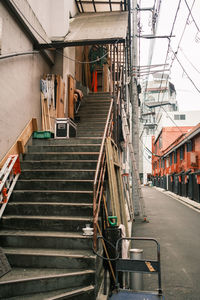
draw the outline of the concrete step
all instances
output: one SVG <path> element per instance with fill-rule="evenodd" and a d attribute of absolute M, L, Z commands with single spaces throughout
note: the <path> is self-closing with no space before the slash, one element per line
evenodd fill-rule
<path fill-rule="evenodd" d="M 25 153 L 23 159 L 26 160 L 66 160 L 98 160 L 99 152 L 65 152 L 59 153 L 61 152 L 54 153 L 50 152 L 44 153 L 36 152 L 34 153 Z"/>
<path fill-rule="evenodd" d="M 78 115 L 81 112 L 89 110 L 97 111 L 95 110 L 106 112 L 104 113 L 108 113 L 110 107 L 110 103 L 108 102 L 103 103 L 93 102 L 89 102 L 85 103 L 85 105 L 81 107 L 82 108 L 78 111 Z"/>
<path fill-rule="evenodd" d="M 77 135 L 79 137 L 86 137 L 97 136 L 102 137 L 103 135 L 103 129 L 100 133 L 100 130 L 99 132 L 95 131 L 97 132 L 90 131 L 90 132 L 85 131 L 81 131 L 79 132 L 78 130 Z"/>
<path fill-rule="evenodd" d="M 22 215 L 35 216 L 40 215 L 49 216 L 47 215 L 56 216 L 86 216 L 90 217 L 93 213 L 93 205 L 88 203 L 61 203 L 55 202 L 57 203 L 49 202 L 27 202 L 29 203 L 23 202 L 14 202 L 10 201 L 7 206 L 6 208 L 5 215 Z"/>
<path fill-rule="evenodd" d="M 30 295 L 30 294 L 54 291 L 56 290 L 70 288 L 80 288 L 80 286 L 84 286 L 93 285 L 95 280 L 95 275 L 93 270 L 87 270 L 55 269 L 49 269 L 19 268 L 13 268 L 11 272 L 0 278 L 0 283 L 1 299 L 7 299 L 10 297 L 17 296 L 21 297 L 18 299 L 23 299 L 23 296 Z"/>
<path fill-rule="evenodd" d="M 84 114 L 80 116 L 80 118 L 79 123 L 86 122 L 86 121 L 90 122 L 94 122 L 92 123 L 95 124 L 98 122 L 106 122 L 107 116 L 105 115 L 101 116 L 101 115 L 96 116 L 92 115 L 84 115 Z M 78 138 L 77 136 L 76 138 Z M 92 136 L 91 138 L 93 138 Z"/>
<path fill-rule="evenodd" d="M 90 217 L 79 217 L 49 216 L 34 216 L 12 215 L 4 215 L 1 221 L 1 225 L 2 229 L 28 230 L 35 231 L 33 230 L 50 231 L 61 231 L 68 232 L 66 231 L 73 232 L 82 232 L 82 228 L 84 228 L 86 224 L 91 224 L 92 226 L 92 216 Z"/>
<path fill-rule="evenodd" d="M 72 300 L 86 300 L 90 299 L 91 300 L 95 300 L 95 290 L 93 285 L 89 285 L 89 286 L 73 288 L 63 289 L 52 291 L 50 292 L 36 293 L 28 295 L 23 295 L 23 300 L 61 300 L 65 299 Z M 21 296 L 15 296 L 17 297 L 12 297 L 8 299 L 10 300 L 22 300 Z"/>
<path fill-rule="evenodd" d="M 31 190 L 14 190 L 11 196 L 10 201 L 19 202 L 23 201 L 30 202 L 44 202 L 42 201 L 51 202 L 63 202 L 78 203 L 76 202 L 92 203 L 93 201 L 93 190 L 80 191 L 78 190 L 70 190 L 66 191 L 50 190 L 44 189 L 46 190 L 40 190 L 34 189 L 36 190 L 29 189 Z"/>
<path fill-rule="evenodd" d="M 84 169 L 86 170 L 72 169 L 51 169 L 31 170 L 24 169 L 20 176 L 20 180 L 25 179 L 80 179 L 78 180 L 85 179 L 90 179 L 90 180 L 94 179 L 95 171 L 96 170 L 90 170 Z"/>
<path fill-rule="evenodd" d="M 97 161 L 98 160 L 67 160 L 69 161 L 63 160 L 57 160 L 51 161 L 53 160 L 40 161 L 36 161 L 32 160 L 34 161 L 23 161 L 21 162 L 21 166 L 22 170 L 29 169 L 33 170 L 46 169 L 61 169 L 59 170 L 66 169 L 81 169 L 94 170 L 96 169 Z"/>
<path fill-rule="evenodd" d="M 108 114 L 101 111 L 97 112 L 99 111 L 94 112 L 92 111 L 82 111 L 82 113 L 81 111 L 79 115 L 81 120 L 83 117 L 90 119 L 91 117 L 92 119 L 99 118 L 104 118 L 106 121 L 107 115 Z"/>
<path fill-rule="evenodd" d="M 1 247 L 11 247 L 28 248 L 26 247 L 33 248 L 42 248 L 65 249 L 69 249 L 84 250 L 91 249 L 92 242 L 93 236 L 85 236 L 81 233 L 71 232 L 64 232 L 44 231 L 46 232 L 38 231 L 12 230 L 1 230 L 0 235 L 0 241 Z"/>
<path fill-rule="evenodd" d="M 48 268 L 67 269 L 73 267 L 74 270 L 81 269 L 95 269 L 95 257 L 92 251 L 86 250 L 80 250 L 72 249 L 74 250 L 52 249 L 46 249 L 14 248 L 3 248 L 3 250 L 11 266 L 11 267 L 26 268 Z"/>
<path fill-rule="evenodd" d="M 86 138 L 81 138 L 73 137 L 75 138 L 63 139 L 32 139 L 32 144 L 35 145 L 60 145 L 81 144 L 101 144 L 101 139 L 97 138 L 92 138 L 84 139 Z"/>
<path fill-rule="evenodd" d="M 52 152 L 56 153 L 71 152 L 98 152 L 100 149 L 100 144 L 73 144 L 69 145 L 55 145 L 57 146 L 50 145 L 52 146 L 46 145 L 38 145 L 28 146 L 28 152 L 31 153 L 40 152 L 47 153 Z M 96 127 L 95 128 L 96 130 Z"/>
<path fill-rule="evenodd" d="M 94 114 L 96 116 L 101 115 L 101 114 L 106 116 L 108 115 L 109 107 L 110 106 L 99 106 L 94 104 L 92 105 L 88 105 L 82 108 L 82 109 L 78 111 L 77 116 L 80 116 L 86 113 L 90 114 Z"/>
<path fill-rule="evenodd" d="M 93 189 L 93 180 L 84 180 L 68 179 L 64 180 L 58 179 L 51 180 L 45 179 L 40 179 L 24 180 L 19 179 L 16 184 L 15 189 L 16 190 L 66 190 L 75 190 L 88 191 Z"/>
<path fill-rule="evenodd" d="M 79 131 L 81 129 L 85 131 L 87 130 L 90 131 L 95 130 L 95 131 L 100 129 L 104 131 L 105 125 L 105 123 L 98 123 L 94 125 L 91 121 L 91 123 L 83 122 L 79 125 L 78 130 Z"/>

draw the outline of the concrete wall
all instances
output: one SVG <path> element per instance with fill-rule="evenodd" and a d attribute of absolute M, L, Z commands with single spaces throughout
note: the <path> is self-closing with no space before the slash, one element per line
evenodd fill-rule
<path fill-rule="evenodd" d="M 13 144 L 31 118 L 35 117 L 40 119 L 41 110 L 40 107 L 40 79 L 43 73 L 47 73 L 50 72 L 50 68 L 44 59 L 40 54 L 36 54 L 32 55 L 20 56 L 0 60 L 0 68 L 1 72 L 0 81 L 0 101 L 1 105 L 0 114 L 0 160 L 2 158 Z M 17 24 L 5 8 L 0 1 L 0 18 L 2 18 L 2 54 L 12 53 L 16 52 L 29 51 L 33 49 L 33 47 L 30 41 Z"/>
<path fill-rule="evenodd" d="M 58 40 L 59 37 L 63 37 L 68 33 L 69 27 L 69 18 L 70 14 L 73 18 L 76 13 L 77 13 L 77 9 L 74 0 L 28 0 L 29 3 L 36 15 L 42 25 L 48 36 Z"/>
<path fill-rule="evenodd" d="M 41 113 L 40 100 L 40 80 L 43 74 L 48 73 L 60 74 L 66 82 L 66 114 L 67 116 L 68 98 L 68 91 L 67 80 L 69 73 L 75 78 L 75 62 L 68 59 L 57 53 L 55 54 L 55 66 L 51 67 L 40 53 L 15 57 L 0 60 L 0 67 L 1 71 L 0 82 L 0 99 L 1 103 L 0 118 L 0 159 L 2 159 L 9 149 L 14 143 L 30 119 L 34 117 L 38 119 L 40 128 Z M 61 36 L 68 32 L 69 16 L 74 16 L 77 12 L 74 0 L 15 0 L 15 3 L 27 18 L 33 27 L 48 41 L 48 36 L 57 35 Z M 32 51 L 33 47 L 32 43 L 28 37 L 24 34 L 23 30 L 15 21 L 0 1 L 0 19 L 2 19 L 2 36 L 1 40 L 2 44 L 1 54 L 17 53 L 27 51 Z M 75 59 L 75 47 L 63 49 L 63 54 L 70 58 Z M 30 23 L 26 25 L 31 29 Z"/>

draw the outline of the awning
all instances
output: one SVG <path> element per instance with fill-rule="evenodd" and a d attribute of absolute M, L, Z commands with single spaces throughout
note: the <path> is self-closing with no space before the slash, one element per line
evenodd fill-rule
<path fill-rule="evenodd" d="M 126 37 L 127 30 L 128 24 L 128 12 L 105 12 L 103 13 L 89 13 L 81 14 L 71 20 L 69 29 L 69 33 L 66 37 L 64 41 L 70 43 L 82 44 L 101 41 L 101 42 L 106 41 L 110 41 L 114 42 L 119 40 L 120 41 L 124 41 Z"/>
<path fill-rule="evenodd" d="M 126 38 L 128 25 L 128 11 L 121 11 L 119 12 L 114 12 L 92 13 L 88 13 L 80 14 L 70 20 L 69 31 L 68 35 L 65 37 L 64 41 L 53 42 L 50 46 L 57 47 L 61 47 L 76 46 L 96 44 L 112 44 L 118 42 L 124 42 Z M 49 45 L 45 44 L 41 44 L 41 48 L 48 48 Z"/>

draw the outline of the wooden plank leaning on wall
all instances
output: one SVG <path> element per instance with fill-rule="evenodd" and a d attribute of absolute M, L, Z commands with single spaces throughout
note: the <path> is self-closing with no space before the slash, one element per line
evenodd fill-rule
<path fill-rule="evenodd" d="M 16 141 L 3 158 L 0 163 L 0 170 L 10 155 L 18 154 L 18 155 L 26 153 L 25 152 L 25 146 L 27 143 L 33 132 L 38 130 L 37 121 L 38 120 L 34 118 L 30 120 Z"/>
<path fill-rule="evenodd" d="M 70 74 L 68 77 L 68 117 L 72 119 L 74 119 L 74 79 Z"/>

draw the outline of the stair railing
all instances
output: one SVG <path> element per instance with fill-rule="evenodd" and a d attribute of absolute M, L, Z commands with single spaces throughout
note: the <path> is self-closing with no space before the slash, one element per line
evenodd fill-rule
<path fill-rule="evenodd" d="M 18 155 L 10 155 L 8 158 L 0 171 L 0 220 L 2 216 L 10 197 L 18 178 L 21 172 L 19 157 Z"/>
<path fill-rule="evenodd" d="M 105 142 L 107 137 L 111 135 L 113 123 L 113 111 L 112 113 L 114 99 L 112 97 L 109 110 L 107 117 L 106 123 L 102 140 L 99 155 L 95 174 L 93 188 L 93 226 L 94 230 L 93 239 L 93 246 L 96 251 L 97 247 L 97 233 L 98 219 L 100 208 L 101 201 L 103 193 L 103 186 L 106 168 L 105 149 Z"/>

